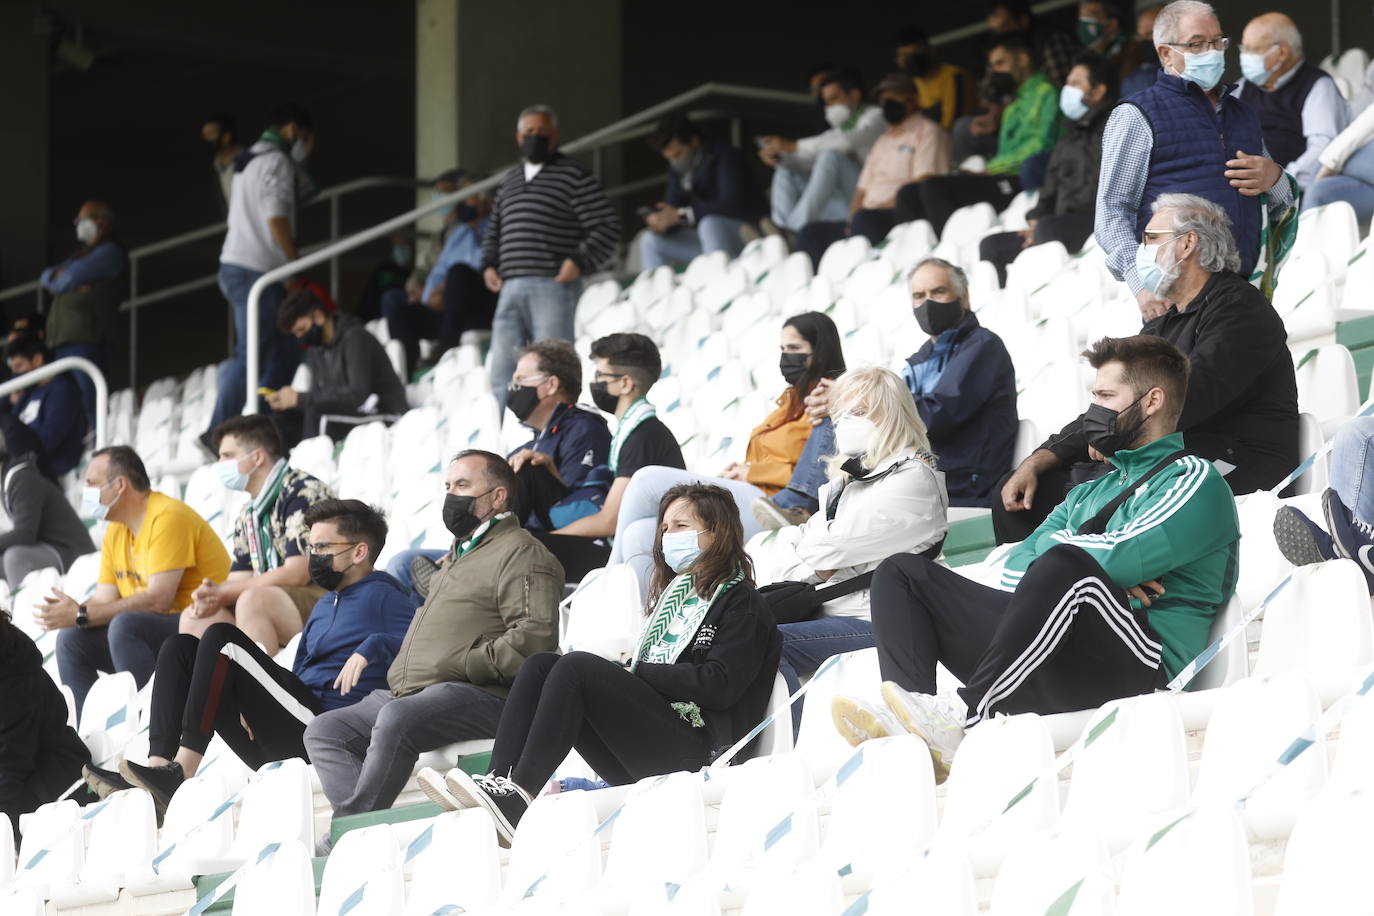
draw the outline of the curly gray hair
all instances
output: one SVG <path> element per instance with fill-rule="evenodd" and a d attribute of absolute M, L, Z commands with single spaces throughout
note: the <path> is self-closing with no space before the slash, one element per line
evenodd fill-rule
<path fill-rule="evenodd" d="M 1239 271 L 1240 260 L 1228 215 L 1219 205 L 1196 195 L 1178 193 L 1160 194 L 1152 204 L 1152 213 L 1172 210 L 1172 229 L 1176 235 L 1195 233 L 1199 242 L 1199 265 L 1211 274 L 1222 270 Z"/>

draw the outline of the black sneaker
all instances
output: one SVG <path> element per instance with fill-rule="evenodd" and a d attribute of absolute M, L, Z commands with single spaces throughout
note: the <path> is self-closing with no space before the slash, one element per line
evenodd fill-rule
<path fill-rule="evenodd" d="M 492 774 L 474 777 L 455 767 L 446 774 L 445 782 L 452 796 L 464 807 L 480 807 L 486 809 L 492 816 L 495 823 L 500 846 L 509 847 L 521 819 L 531 803 L 530 796 L 509 778 Z"/>
<path fill-rule="evenodd" d="M 164 766 L 154 767 L 122 760 L 119 766 L 120 772 L 127 781 L 136 787 L 143 788 L 152 796 L 159 821 L 163 817 L 173 795 L 185 780 L 181 765 L 174 761 Z"/>
<path fill-rule="evenodd" d="M 1327 489 L 1323 495 L 1323 508 L 1336 555 L 1356 562 L 1366 577 L 1372 595 L 1374 595 L 1374 559 L 1371 555 L 1371 550 L 1374 546 L 1374 528 L 1362 521 L 1343 503 L 1334 489 Z"/>
<path fill-rule="evenodd" d="M 1302 512 L 1292 507 L 1282 507 L 1277 511 L 1273 524 L 1273 533 L 1278 547 L 1285 558 L 1295 566 L 1311 565 L 1333 559 L 1337 555 L 1330 535 Z"/>
<path fill-rule="evenodd" d="M 413 587 L 422 600 L 427 600 L 432 576 L 439 568 L 438 564 L 427 556 L 418 555 L 412 558 L 410 568 Z"/>
<path fill-rule="evenodd" d="M 84 783 L 95 795 L 102 799 L 106 798 L 115 792 L 134 788 L 119 772 L 103 769 L 90 764 L 83 766 L 82 770 Z"/>

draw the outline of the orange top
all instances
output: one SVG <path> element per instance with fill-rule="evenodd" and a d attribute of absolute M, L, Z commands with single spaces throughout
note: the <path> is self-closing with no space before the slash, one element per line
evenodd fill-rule
<path fill-rule="evenodd" d="M 804 413 L 790 422 L 786 418 L 796 407 L 796 393 L 790 386 L 777 400 L 777 408 L 766 417 L 764 421 L 751 432 L 746 453 L 746 462 L 750 465 L 747 477 L 748 482 L 759 487 L 770 497 L 785 487 L 789 480 L 813 427 Z"/>

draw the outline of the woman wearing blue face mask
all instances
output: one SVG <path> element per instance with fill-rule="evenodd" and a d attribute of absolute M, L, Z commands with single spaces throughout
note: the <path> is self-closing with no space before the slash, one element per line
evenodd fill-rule
<path fill-rule="evenodd" d="M 775 680 L 781 640 L 768 608 L 752 585 L 752 568 L 744 548 L 741 525 L 733 498 L 720 487 L 692 484 L 673 488 L 661 499 L 651 596 L 638 647 L 627 667 L 586 652 L 536 654 L 525 661 L 514 683 L 501 716 L 489 774 L 474 778 L 455 768 L 444 777 L 431 770 L 421 771 L 419 783 L 432 800 L 447 808 L 485 807 L 493 816 L 500 836 L 508 842 L 531 800 L 571 749 L 576 751 L 608 784 L 625 785 L 648 776 L 701 768 L 737 741 L 762 719 Z"/>

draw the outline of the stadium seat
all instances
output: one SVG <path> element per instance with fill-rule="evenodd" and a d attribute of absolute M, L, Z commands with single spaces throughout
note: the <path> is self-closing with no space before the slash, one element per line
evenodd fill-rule
<path fill-rule="evenodd" d="M 811 772 L 800 755 L 794 753 L 750 760 L 733 772 L 722 799 L 710 861 L 710 871 L 720 886 L 747 897 L 751 888 L 769 876 L 787 873 L 815 856 L 818 851 L 819 827 Z"/>
<path fill-rule="evenodd" d="M 881 292 L 894 283 L 903 283 L 903 276 L 893 268 L 891 263 L 883 259 L 877 259 L 860 263 L 844 282 L 841 289 L 843 298 L 852 304 L 860 316 L 866 315 L 869 306 Z"/>
<path fill-rule="evenodd" d="M 804 757 L 814 776 L 819 780 L 827 779 L 852 757 L 853 750 L 835 728 L 831 716 L 831 701 L 837 695 L 853 696 L 866 701 L 881 704 L 880 687 L 876 648 L 841 654 L 830 667 L 813 677 L 804 701 L 800 730 L 797 739 L 797 752 Z"/>
<path fill-rule="evenodd" d="M 930 256 L 937 244 L 938 240 L 930 223 L 924 219 L 911 222 L 897 224 L 889 232 L 879 252 L 879 257 L 888 262 L 899 276 L 903 276 L 924 258 Z"/>
<path fill-rule="evenodd" d="M 1311 413 L 1299 413 L 1299 439 L 1298 452 L 1303 459 L 1316 454 L 1325 441 L 1321 420 Z M 1323 492 L 1329 486 L 1329 456 L 1323 456 L 1309 469 L 1292 484 L 1293 494 L 1298 495 Z"/>
<path fill-rule="evenodd" d="M 1018 428 L 1013 451 L 1012 466 L 1016 466 L 1033 452 L 1043 439 L 1037 426 L 1032 420 L 1022 418 L 1018 422 Z"/>
<path fill-rule="evenodd" d="M 799 867 L 791 872 L 771 875 L 754 888 L 741 910 L 741 916 L 773 916 L 778 913 L 793 916 L 830 916 L 842 910 L 843 896 L 839 877 L 832 871 L 812 866 Z"/>
<path fill-rule="evenodd" d="M 1374 704 L 1361 698 L 1341 721 L 1335 758 L 1323 794 L 1334 795 L 1368 791 L 1374 784 Z"/>
<path fill-rule="evenodd" d="M 538 797 L 523 816 L 512 845 L 501 900 L 509 906 L 528 897 L 537 899 L 534 904 L 549 907 L 560 906 L 583 895 L 597 884 L 601 870 L 600 843 L 594 832 L 599 824 L 595 809 L 586 792 L 581 790 Z"/>
<path fill-rule="evenodd" d="M 1357 413 L 1360 406 L 1359 390 L 1355 364 L 1350 351 L 1342 345 L 1336 344 L 1309 350 L 1297 359 L 1296 371 L 1299 411 L 1313 415 L 1319 423 L 1324 437 L 1329 439 L 1344 421 Z"/>
<path fill-rule="evenodd" d="M 387 427 L 379 421 L 356 426 L 348 433 L 338 457 L 338 487 L 340 491 L 375 506 L 384 507 L 388 505 L 390 495 L 388 470 L 390 458 Z"/>
<path fill-rule="evenodd" d="M 758 289 L 768 293 L 774 303 L 782 303 L 787 301 L 793 292 L 806 287 L 813 278 L 814 270 L 810 257 L 803 252 L 794 252 L 781 262 L 770 269 L 765 277 L 758 281 Z"/>
<path fill-rule="evenodd" d="M 309 766 L 299 757 L 260 767 L 253 780 L 243 792 L 233 843 L 221 862 L 198 862 L 199 867 L 206 873 L 231 869 L 250 861 L 268 844 L 298 842 L 305 848 L 314 848 L 313 804 Z"/>
<path fill-rule="evenodd" d="M 1265 612 L 1259 648 L 1254 667 L 1254 676 L 1263 677 L 1294 670 L 1306 674 L 1325 702 L 1332 702 L 1349 688 L 1356 672 L 1374 661 L 1374 625 L 1371 621 L 1368 587 L 1360 568 L 1351 560 L 1340 559 L 1293 569 L 1291 583 L 1275 597 Z"/>
<path fill-rule="evenodd" d="M 310 856 L 306 845 L 298 840 L 285 840 L 271 853 L 262 848 L 254 852 L 246 870 L 234 890 L 232 916 L 260 916 L 265 913 L 271 913 L 275 916 L 315 916 L 314 880 Z M 266 852 L 265 859 L 259 856 Z"/>
<path fill-rule="evenodd" d="M 973 916 L 979 910 L 974 878 L 967 859 L 959 849 L 936 845 L 924 856 L 918 857 L 893 869 L 878 878 L 866 898 L 865 916 L 911 916 L 913 901 L 920 901 L 923 911 L 942 916 Z"/>
<path fill-rule="evenodd" d="M 1341 200 L 1304 211 L 1300 214 L 1299 230 L 1290 257 L 1315 253 L 1322 257 L 1327 267 L 1326 276 L 1338 291 L 1344 286 L 1349 262 L 1358 249 L 1361 235 L 1354 209 L 1348 202 Z M 1285 264 L 1281 279 L 1288 269 Z"/>
<path fill-rule="evenodd" d="M 67 799 L 42 805 L 34 812 L 20 816 L 21 844 L 14 879 L 14 886 L 33 889 L 44 898 L 50 897 L 53 890 L 74 884 L 84 863 L 84 824 L 81 810 L 74 800 Z"/>
<path fill-rule="evenodd" d="M 727 269 L 730 259 L 724 251 L 716 251 L 696 256 L 687 266 L 679 278 L 682 285 L 697 293 L 704 289 Z"/>
<path fill-rule="evenodd" d="M 1235 593 L 1247 608 L 1254 608 L 1268 596 L 1271 591 L 1293 568 L 1282 554 L 1273 535 L 1274 517 L 1283 504 L 1277 497 L 1264 490 L 1236 498 L 1236 506 L 1241 536 L 1239 544 L 1239 576 Z"/>
<path fill-rule="evenodd" d="M 13 825 L 7 813 L 0 812 L 0 857 L 0 889 L 8 887 L 13 880 L 15 871 L 16 853 L 14 843 Z"/>
<path fill-rule="evenodd" d="M 404 877 L 396 836 L 390 824 L 377 824 L 346 832 L 331 850 L 326 863 L 319 894 L 318 911 L 321 916 L 344 913 L 360 916 L 397 916 L 404 908 Z"/>
<path fill-rule="evenodd" d="M 1367 910 L 1374 895 L 1374 876 L 1368 864 L 1374 859 L 1374 835 L 1367 829 L 1374 816 L 1374 793 L 1358 789 L 1323 798 L 1305 809 L 1294 826 L 1286 846 L 1274 916 L 1305 916 L 1316 913 L 1349 913 Z"/>
<path fill-rule="evenodd" d="M 0 911 L 7 916 L 45 916 L 46 910 L 42 894 L 33 888 L 25 887 L 15 887 L 7 889 L 0 883 Z"/>
<path fill-rule="evenodd" d="M 223 485 L 213 464 L 205 464 L 195 470 L 189 478 L 183 500 L 201 516 L 226 544 L 231 539 L 235 521 L 248 498 L 246 491 L 232 491 Z"/>
<path fill-rule="evenodd" d="M 137 727 L 137 713 L 136 696 L 138 691 L 133 675 L 128 672 L 118 672 L 99 678 L 87 694 L 80 719 L 79 734 L 90 750 L 93 760 L 98 765 L 107 764 L 119 755 Z"/>
<path fill-rule="evenodd" d="M 788 256 L 787 244 L 783 236 L 765 235 L 746 244 L 736 262 L 741 267 L 745 270 L 751 284 L 756 284 L 776 266 L 782 263 Z"/>
<path fill-rule="evenodd" d="M 668 885 L 681 885 L 707 865 L 707 830 L 700 775 L 678 771 L 664 777 L 651 777 L 638 782 L 625 798 L 615 821 L 600 892 L 603 909 L 619 911 L 629 901 L 648 896 Z"/>
<path fill-rule="evenodd" d="M 647 893 L 635 898 L 629 911 L 629 916 L 722 916 L 718 895 L 706 876 L 697 876 L 673 890 L 669 900 L 669 888 L 663 888 L 661 893 Z"/>
<path fill-rule="evenodd" d="M 1214 689 L 1230 685 L 1248 676 L 1249 657 L 1246 636 L 1242 634 L 1223 649 L 1221 653 L 1196 675 L 1185 688 L 1192 691 Z M 1237 627 L 1246 614 L 1245 606 L 1237 593 L 1233 595 L 1213 619 L 1208 638 L 1209 646 Z"/>
<path fill-rule="evenodd" d="M 156 829 L 154 809 L 151 796 L 140 788 L 115 792 L 108 798 L 106 808 L 90 819 L 89 836 L 83 863 L 77 883 L 52 888 L 52 898 L 57 907 L 78 907 L 112 902 L 118 899 L 120 891 L 143 868 L 148 866 L 156 852 Z"/>
<path fill-rule="evenodd" d="M 225 859 L 232 844 L 233 834 L 233 815 L 227 811 L 215 816 L 217 809 L 233 794 L 219 774 L 199 773 L 180 786 L 169 804 L 157 842 L 157 852 L 149 862 L 129 873 L 126 884 L 136 896 L 191 888 L 193 875 L 201 873 L 204 869 L 201 863 L 214 863 Z"/>
<path fill-rule="evenodd" d="M 1007 268 L 1006 289 L 1018 289 L 1029 295 L 1050 284 L 1069 262 L 1069 255 L 1062 242 L 1055 241 L 1023 248 Z"/>
<path fill-rule="evenodd" d="M 816 273 L 818 277 L 824 277 L 837 287 L 850 275 L 857 266 L 873 256 L 872 247 L 867 238 L 860 235 L 845 238 L 831 244 L 822 256 L 817 266 Z"/>
<path fill-rule="evenodd" d="M 452 912 L 475 911 L 494 902 L 500 892 L 501 871 L 496 833 L 490 814 L 483 809 L 469 809 L 442 814 L 430 821 L 431 834 L 428 842 L 415 856 L 404 916 L 429 916 L 450 906 L 460 908 Z"/>
<path fill-rule="evenodd" d="M 747 292 L 751 287 L 751 281 L 744 268 L 736 264 L 731 264 L 699 291 L 696 301 L 703 307 L 718 312 L 726 308 L 733 300 Z"/>
<path fill-rule="evenodd" d="M 1286 328 L 1290 345 L 1299 342 L 1328 337 L 1335 331 L 1336 305 L 1333 283 L 1328 274 L 1328 265 L 1320 252 L 1309 251 L 1290 255 L 1282 270 L 1272 301 Z"/>
<path fill-rule="evenodd" d="M 637 577 L 628 564 L 614 564 L 588 574 L 566 605 L 562 618 L 560 644 L 563 652 L 586 651 L 620 663 L 629 658 L 635 648 L 642 617 L 642 598 Z"/>
<path fill-rule="evenodd" d="M 1116 916 L 1157 916 L 1162 913 L 1195 914 L 1199 916 L 1250 916 L 1253 912 L 1250 857 L 1244 829 L 1235 810 L 1229 804 L 1205 807 L 1190 814 L 1181 813 L 1179 819 L 1160 831 L 1140 838 L 1124 858 Z"/>
<path fill-rule="evenodd" d="M 1109 856 L 1097 838 L 1090 834 L 1080 834 L 1058 828 L 1024 841 L 1008 853 L 994 885 L 989 913 L 993 916 L 1042 916 L 1048 912 L 1067 916 L 1113 916 L 1115 905 L 1113 878 Z"/>

